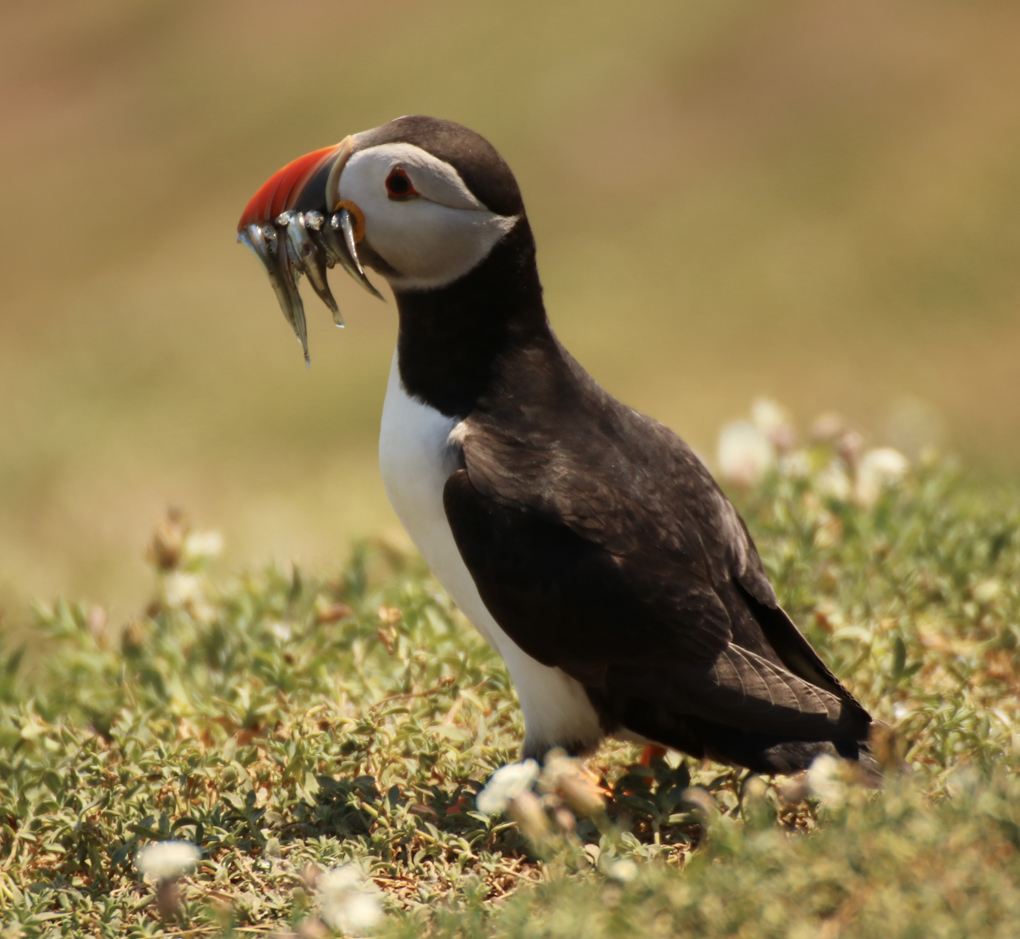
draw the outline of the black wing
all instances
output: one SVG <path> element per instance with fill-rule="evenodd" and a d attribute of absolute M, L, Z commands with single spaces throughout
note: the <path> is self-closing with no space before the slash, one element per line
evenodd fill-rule
<path fill-rule="evenodd" d="M 729 731 L 759 736 L 762 746 L 789 741 L 856 741 L 866 738 L 870 717 L 834 677 L 780 607 L 746 527 L 699 460 L 675 433 L 613 400 L 564 353 L 555 396 L 546 388 L 538 401 L 514 401 L 509 410 L 473 412 L 458 430 L 466 466 L 448 480 L 443 498 L 455 540 L 491 614 L 524 651 L 546 665 L 559 667 L 583 683 L 608 722 L 692 752 L 707 748 L 723 756 L 740 750 L 704 742 L 705 734 L 723 739 Z"/>

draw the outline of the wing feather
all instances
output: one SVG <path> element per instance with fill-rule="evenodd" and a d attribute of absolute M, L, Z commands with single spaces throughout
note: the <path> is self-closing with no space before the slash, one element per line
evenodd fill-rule
<path fill-rule="evenodd" d="M 479 408 L 458 425 L 455 436 L 462 449 L 463 467 L 448 479 L 443 500 L 456 543 L 487 607 L 509 636 L 530 656 L 575 676 L 611 716 L 626 713 L 636 700 L 733 728 L 806 740 L 864 739 L 870 717 L 828 669 L 781 609 L 745 524 L 692 451 L 669 429 L 617 402 L 589 378 L 560 347 L 560 376 L 541 374 L 541 393 L 533 400 L 518 392 Z"/>

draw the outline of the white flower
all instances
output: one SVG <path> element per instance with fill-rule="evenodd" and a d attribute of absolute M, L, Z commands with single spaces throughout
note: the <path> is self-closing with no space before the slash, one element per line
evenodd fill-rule
<path fill-rule="evenodd" d="M 378 894 L 378 888 L 366 878 L 362 870 L 355 864 L 350 864 L 325 872 L 319 876 L 316 882 L 317 894 L 323 920 L 331 927 L 346 934 L 362 935 L 380 922 L 383 913 Z"/>
<path fill-rule="evenodd" d="M 140 874 L 151 876 L 163 881 L 175 880 L 194 869 L 201 856 L 201 850 L 191 843 L 186 841 L 168 841 L 151 844 L 138 851 L 136 862 Z"/>
<path fill-rule="evenodd" d="M 807 771 L 801 771 L 796 774 L 778 779 L 775 783 L 776 792 L 780 800 L 787 805 L 798 805 L 809 795 L 809 788 L 807 780 Z"/>
<path fill-rule="evenodd" d="M 779 472 L 784 476 L 795 479 L 805 479 L 809 477 L 812 469 L 810 457 L 806 450 L 800 449 L 784 453 L 779 462 Z"/>
<path fill-rule="evenodd" d="M 525 791 L 530 790 L 539 777 L 539 767 L 536 761 L 530 759 L 520 763 L 508 764 L 495 771 L 476 799 L 476 804 L 479 811 L 487 815 L 505 811 L 510 801 Z"/>
<path fill-rule="evenodd" d="M 844 501 L 849 498 L 851 491 L 851 484 L 842 461 L 834 459 L 817 475 L 816 485 L 820 494 Z"/>
<path fill-rule="evenodd" d="M 751 411 L 752 421 L 755 426 L 779 452 L 785 452 L 792 448 L 795 436 L 792 420 L 788 411 L 773 400 L 765 398 L 758 398 L 753 402 Z"/>
<path fill-rule="evenodd" d="M 983 604 L 988 604 L 995 600 L 1003 591 L 1002 585 L 1000 581 L 994 578 L 990 578 L 981 581 L 974 586 L 972 590 L 972 595 L 977 602 Z"/>
<path fill-rule="evenodd" d="M 609 878 L 621 883 L 628 883 L 636 878 L 639 873 L 638 865 L 632 859 L 626 858 L 612 861 L 607 866 L 606 872 Z"/>
<path fill-rule="evenodd" d="M 890 447 L 883 447 L 867 451 L 861 459 L 857 471 L 856 498 L 859 503 L 865 506 L 871 506 L 877 501 L 882 491 L 899 482 L 905 475 L 909 467 L 908 459 L 897 450 Z"/>
<path fill-rule="evenodd" d="M 174 571 L 164 576 L 163 587 L 167 604 L 173 608 L 179 608 L 189 603 L 200 599 L 202 595 L 202 579 L 193 574 L 179 571 Z"/>
<path fill-rule="evenodd" d="M 810 437 L 816 443 L 834 444 L 847 430 L 846 424 L 842 417 L 833 412 L 825 412 L 817 417 L 811 426 Z"/>
<path fill-rule="evenodd" d="M 594 779 L 584 771 L 579 760 L 566 754 L 563 750 L 555 749 L 547 754 L 541 780 L 542 788 L 557 793 L 571 810 L 578 815 L 590 817 L 604 810 L 605 804 L 603 797 Z"/>
<path fill-rule="evenodd" d="M 184 553 L 188 558 L 199 559 L 210 559 L 218 556 L 223 551 L 223 536 L 217 531 L 207 531 L 203 532 L 191 532 L 184 539 Z"/>
<path fill-rule="evenodd" d="M 526 789 L 512 796 L 507 807 L 507 813 L 517 824 L 522 833 L 537 845 L 543 842 L 550 830 L 550 821 L 542 801 L 531 789 Z"/>
<path fill-rule="evenodd" d="M 835 757 L 827 754 L 822 754 L 816 757 L 807 771 L 807 781 L 810 792 L 816 798 L 835 807 L 841 806 L 845 800 L 846 794 L 846 787 L 840 778 L 842 769 L 841 761 Z"/>
<path fill-rule="evenodd" d="M 720 472 L 724 478 L 734 483 L 747 486 L 758 482 L 775 461 L 776 455 L 774 446 L 762 431 L 749 421 L 743 420 L 729 423 L 723 426 L 719 435 L 717 457 Z"/>

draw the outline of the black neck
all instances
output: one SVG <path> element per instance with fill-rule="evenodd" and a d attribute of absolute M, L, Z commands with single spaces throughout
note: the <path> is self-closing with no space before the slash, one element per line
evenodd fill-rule
<path fill-rule="evenodd" d="M 534 239 L 525 217 L 496 245 L 486 259 L 466 275 L 448 286 L 428 291 L 397 291 L 396 296 L 399 313 L 398 353 L 401 380 L 407 393 L 450 417 L 466 417 L 491 386 L 501 361 L 511 352 L 550 335 L 537 269 Z"/>

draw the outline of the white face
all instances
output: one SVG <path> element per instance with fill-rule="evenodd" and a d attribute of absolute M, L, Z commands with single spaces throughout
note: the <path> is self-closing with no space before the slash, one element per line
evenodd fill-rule
<path fill-rule="evenodd" d="M 515 224 L 519 216 L 506 217 L 490 211 L 472 195 L 454 168 L 420 148 L 406 143 L 388 143 L 354 153 L 345 166 L 339 180 L 339 198 L 355 202 L 365 216 L 365 242 L 397 272 L 383 274 L 395 289 L 434 289 L 455 281 L 479 264 L 497 243 Z M 409 183 L 409 195 L 400 195 Z"/>

